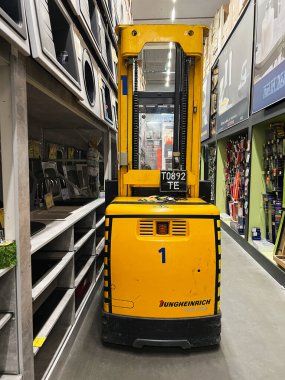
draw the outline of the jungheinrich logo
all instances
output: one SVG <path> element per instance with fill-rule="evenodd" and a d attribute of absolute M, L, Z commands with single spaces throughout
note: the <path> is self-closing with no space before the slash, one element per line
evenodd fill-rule
<path fill-rule="evenodd" d="M 211 299 L 203 299 L 205 300 L 187 301 L 177 301 L 169 302 L 171 301 L 166 302 L 163 300 L 160 301 L 159 306 L 160 307 L 184 307 L 206 305 L 210 305 L 211 301 Z"/>

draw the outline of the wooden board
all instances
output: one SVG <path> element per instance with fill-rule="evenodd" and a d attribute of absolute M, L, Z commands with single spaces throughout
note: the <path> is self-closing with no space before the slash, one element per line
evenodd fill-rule
<path fill-rule="evenodd" d="M 281 268 L 285 269 L 285 256 L 274 255 L 273 257 L 275 262 L 279 265 L 277 266 L 283 267 Z"/>

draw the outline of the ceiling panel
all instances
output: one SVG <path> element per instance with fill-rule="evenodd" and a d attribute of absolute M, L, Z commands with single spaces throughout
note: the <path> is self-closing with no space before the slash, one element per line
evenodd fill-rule
<path fill-rule="evenodd" d="M 175 6 L 176 12 L 176 18 L 175 23 L 200 24 L 204 24 L 209 25 L 211 22 L 213 17 L 222 4 L 227 4 L 230 0 L 176 0 Z M 157 24 L 171 23 L 170 17 L 174 5 L 172 0 L 133 0 L 132 3 L 133 18 L 135 23 L 159 23 Z"/>

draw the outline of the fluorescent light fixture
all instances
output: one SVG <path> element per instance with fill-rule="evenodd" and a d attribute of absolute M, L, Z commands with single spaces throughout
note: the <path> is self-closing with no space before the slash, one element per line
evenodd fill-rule
<path fill-rule="evenodd" d="M 171 21 L 174 21 L 175 19 L 175 6 L 174 6 L 171 13 Z"/>
<path fill-rule="evenodd" d="M 173 0 L 174 5 L 176 2 L 176 0 Z"/>

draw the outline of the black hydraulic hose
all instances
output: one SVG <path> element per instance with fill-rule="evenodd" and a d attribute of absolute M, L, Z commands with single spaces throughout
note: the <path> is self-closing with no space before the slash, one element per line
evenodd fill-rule
<path fill-rule="evenodd" d="M 133 136 L 132 141 L 133 139 L 132 162 L 132 168 L 135 170 L 139 169 L 139 108 L 138 87 L 138 66 L 137 59 L 134 59 L 134 82 L 133 103 Z"/>
<path fill-rule="evenodd" d="M 180 124 L 180 142 L 179 146 L 180 156 L 180 165 L 182 170 L 186 170 L 187 137 L 188 115 L 188 96 L 189 74 L 189 70 L 190 58 L 185 56 L 184 55 L 183 62 L 183 66 L 184 66 L 183 70 L 182 89 L 181 104 L 180 113 L 181 111 L 180 119 L 181 123 Z"/>

